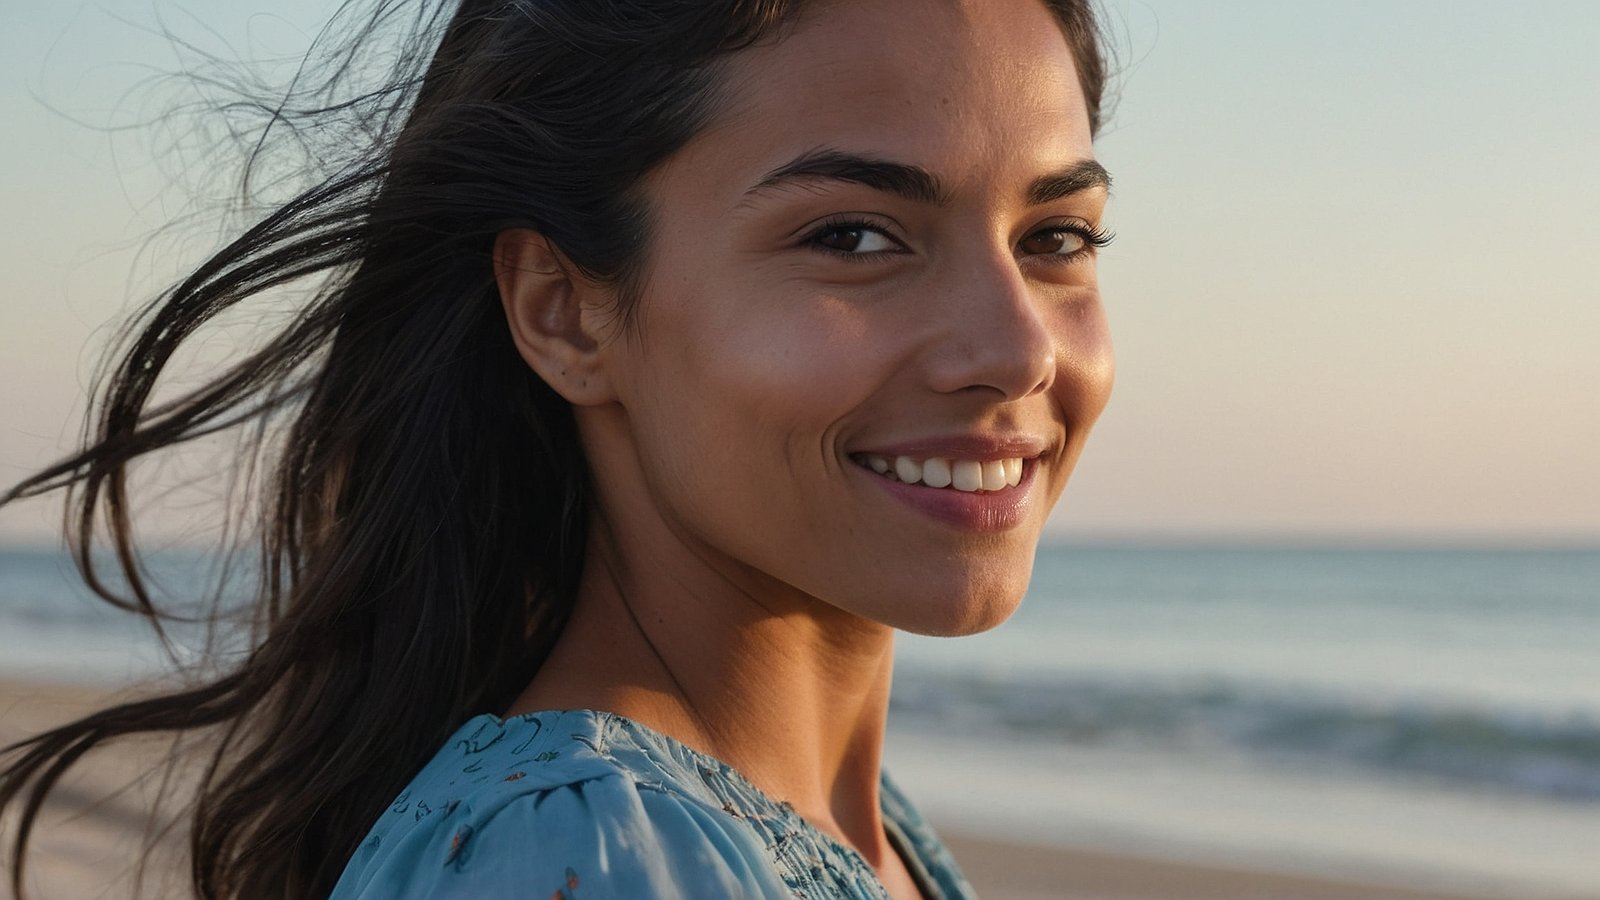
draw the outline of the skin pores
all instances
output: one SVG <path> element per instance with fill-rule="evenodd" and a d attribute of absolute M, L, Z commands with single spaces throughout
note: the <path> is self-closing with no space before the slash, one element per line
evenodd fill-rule
<path fill-rule="evenodd" d="M 600 350 L 616 401 L 577 410 L 604 514 L 626 559 L 694 559 L 720 586 L 778 611 L 844 614 L 915 632 L 954 635 L 993 627 L 1013 612 L 1025 589 L 1040 532 L 1111 390 L 1113 363 L 1090 237 L 1100 225 L 1107 190 L 1095 173 L 1089 121 L 1068 46 L 1048 10 L 1036 3 L 902 1 L 821 5 L 781 40 L 736 54 L 723 76 L 728 87 L 709 127 L 646 180 L 653 228 L 643 288 L 630 327 L 614 329 Z M 928 486 L 971 473 L 974 464 L 1021 478 L 991 493 Z M 874 471 L 897 466 L 927 480 L 912 486 Z"/>

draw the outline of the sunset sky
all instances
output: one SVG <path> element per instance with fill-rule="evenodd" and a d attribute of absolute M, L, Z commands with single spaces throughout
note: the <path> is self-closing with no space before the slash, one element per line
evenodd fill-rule
<path fill-rule="evenodd" d="M 1119 236 L 1102 260 L 1102 280 L 1118 345 L 1118 388 L 1053 524 L 1054 534 L 1078 540 L 1218 539 L 1600 543 L 1600 146 L 1600 4 L 1581 2 L 1112 2 L 1105 4 L 1118 49 L 1120 100 L 1098 146 L 1117 183 L 1108 223 Z M 167 183 L 160 133 L 92 130 L 153 115 L 162 94 L 128 89 L 173 58 L 169 45 L 147 30 L 162 16 L 176 33 L 253 56 L 292 52 L 334 4 L 279 0 L 270 18 L 246 0 L 154 4 L 153 0 L 0 0 L 0 451 L 0 481 L 8 485 L 69 447 L 80 425 L 84 388 L 115 318 L 194 263 L 195 232 L 143 242 L 185 202 Z M 57 510 L 36 504 L 0 512 L 0 540 L 48 540 Z"/>

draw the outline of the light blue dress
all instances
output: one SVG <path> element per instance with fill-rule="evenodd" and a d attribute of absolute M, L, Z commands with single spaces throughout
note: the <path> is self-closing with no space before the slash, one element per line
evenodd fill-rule
<path fill-rule="evenodd" d="M 591 710 L 536 713 L 504 720 L 485 714 L 466 722 L 384 813 L 354 855 L 333 892 L 334 900 L 400 900 L 404 898 L 447 898 L 555 900 L 773 898 L 888 900 L 884 888 L 859 854 L 811 826 L 787 804 L 773 801 L 728 765 L 619 715 Z M 976 896 L 943 845 L 888 778 L 881 777 L 881 807 L 887 833 L 927 898 L 962 900 Z"/>

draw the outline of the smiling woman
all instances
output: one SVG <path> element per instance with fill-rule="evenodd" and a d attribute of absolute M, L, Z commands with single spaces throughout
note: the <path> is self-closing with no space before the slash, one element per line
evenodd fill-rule
<path fill-rule="evenodd" d="M 1092 158 L 1103 76 L 1086 2 L 469 2 L 448 15 L 425 73 L 367 97 L 402 125 L 354 165 L 276 211 L 150 308 L 103 394 L 93 442 L 8 495 L 77 488 L 80 561 L 94 583 L 89 541 L 103 511 L 135 593 L 106 596 L 160 621 L 139 583 L 125 491 L 129 463 L 232 422 L 293 416 L 261 505 L 266 554 L 252 651 L 216 682 L 98 713 L 13 747 L 0 802 L 23 804 L 19 862 L 37 802 L 84 749 L 121 734 L 202 730 L 219 736 L 192 817 L 194 889 L 205 897 L 963 897 L 971 893 L 952 857 L 879 768 L 896 630 L 953 636 L 996 626 L 1021 602 L 1042 527 L 1110 393 L 1113 357 L 1095 280 L 1109 176 Z M 326 279 L 301 319 L 254 356 L 173 404 L 151 408 L 150 393 L 173 349 L 209 317 L 283 282 Z"/>

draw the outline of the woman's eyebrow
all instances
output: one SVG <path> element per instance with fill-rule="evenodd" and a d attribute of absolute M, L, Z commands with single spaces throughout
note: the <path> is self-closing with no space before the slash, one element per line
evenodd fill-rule
<path fill-rule="evenodd" d="M 921 167 L 870 156 L 823 148 L 806 152 L 770 172 L 759 182 L 746 191 L 746 200 L 786 182 L 817 179 L 838 180 L 857 183 L 916 202 L 943 206 L 949 199 L 936 176 Z"/>
<path fill-rule="evenodd" d="M 1083 159 L 1060 171 L 1040 177 L 1030 185 L 1027 198 L 1029 205 L 1042 205 L 1089 189 L 1098 188 L 1109 191 L 1112 179 L 1108 171 L 1094 159 Z"/>
<path fill-rule="evenodd" d="M 774 169 L 745 192 L 747 201 L 756 195 L 791 181 L 823 179 L 853 182 L 920 203 L 935 205 L 948 205 L 950 196 L 936 175 L 918 166 L 866 155 L 825 148 L 809 151 Z M 1061 170 L 1034 179 L 1027 192 L 1027 202 L 1031 205 L 1045 204 L 1093 188 L 1109 189 L 1112 180 L 1106 169 L 1093 159 L 1082 159 Z"/>

